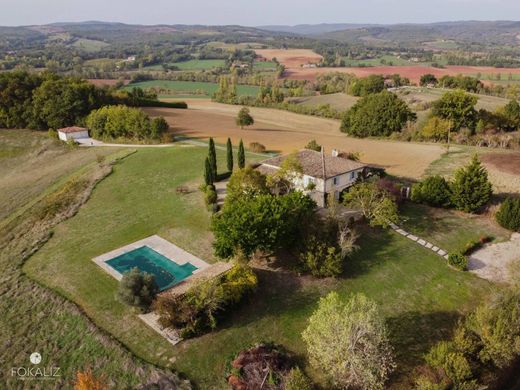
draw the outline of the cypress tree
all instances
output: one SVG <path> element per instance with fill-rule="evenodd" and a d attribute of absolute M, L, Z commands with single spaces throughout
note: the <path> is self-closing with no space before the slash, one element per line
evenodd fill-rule
<path fill-rule="evenodd" d="M 216 180 L 217 176 L 217 163 L 215 145 L 213 138 L 210 138 L 209 141 L 208 160 L 209 160 L 213 181 Z"/>
<path fill-rule="evenodd" d="M 227 150 L 226 148 L 227 154 L 227 168 L 229 172 L 232 172 L 233 168 L 233 155 L 232 144 L 230 138 L 228 138 L 227 141 Z"/>
<path fill-rule="evenodd" d="M 245 167 L 245 152 L 243 142 L 241 138 L 239 145 L 238 154 L 238 167 L 242 169 L 243 168 Z"/>
<path fill-rule="evenodd" d="M 486 204 L 490 200 L 492 193 L 492 186 L 489 180 L 487 170 L 481 164 L 476 154 L 469 165 L 461 168 L 455 172 L 455 177 L 452 186 L 452 201 L 456 208 L 463 211 L 472 213 L 477 211 Z"/>
<path fill-rule="evenodd" d="M 210 164 L 209 159 L 207 156 L 205 160 L 204 171 L 204 181 L 206 185 L 207 186 L 213 184 L 213 179 L 212 172 Z"/>

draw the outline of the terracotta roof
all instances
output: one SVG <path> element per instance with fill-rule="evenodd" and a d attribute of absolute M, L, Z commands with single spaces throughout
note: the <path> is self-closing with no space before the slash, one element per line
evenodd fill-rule
<path fill-rule="evenodd" d="M 88 131 L 88 129 L 83 127 L 73 126 L 69 127 L 62 128 L 57 130 L 58 132 L 67 133 L 72 133 L 77 132 Z"/>
<path fill-rule="evenodd" d="M 326 178 L 330 178 L 352 171 L 368 167 L 365 164 L 344 158 L 331 156 L 326 154 L 325 157 L 325 174 Z M 322 157 L 320 152 L 305 149 L 298 152 L 296 155 L 303 169 L 303 173 L 309 176 L 317 178 L 323 178 Z M 289 155 L 282 155 L 263 161 L 262 160 L 262 165 L 280 167 L 282 163 Z"/>

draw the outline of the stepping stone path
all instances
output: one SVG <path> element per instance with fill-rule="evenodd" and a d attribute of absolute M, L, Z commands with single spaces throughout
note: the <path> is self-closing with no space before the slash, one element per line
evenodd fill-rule
<path fill-rule="evenodd" d="M 390 227 L 395 231 L 405 237 L 413 241 L 419 245 L 429 249 L 439 256 L 447 260 L 448 258 L 448 252 L 419 237 L 418 237 L 407 232 L 403 229 L 396 225 L 397 224 L 389 223 Z"/>

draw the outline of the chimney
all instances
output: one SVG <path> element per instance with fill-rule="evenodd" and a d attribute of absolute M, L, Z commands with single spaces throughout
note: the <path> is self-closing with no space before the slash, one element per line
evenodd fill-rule
<path fill-rule="evenodd" d="M 332 157 L 338 157 L 339 155 L 339 151 L 336 149 L 332 149 Z"/>

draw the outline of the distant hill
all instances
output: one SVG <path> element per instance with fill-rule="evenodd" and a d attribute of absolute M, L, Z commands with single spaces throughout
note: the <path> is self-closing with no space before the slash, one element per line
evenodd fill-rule
<path fill-rule="evenodd" d="M 474 45 L 480 46 L 493 45 L 516 47 L 520 44 L 520 21 L 462 21 L 460 22 L 444 22 L 428 24 L 406 24 L 371 26 L 356 28 L 349 28 L 339 31 L 326 32 L 319 35 L 320 38 L 332 39 L 347 43 L 362 43 L 382 46 L 399 44 L 408 45 L 414 45 L 420 43 L 430 43 L 434 49 L 437 43 L 443 48 L 451 42 L 455 44 Z"/>
<path fill-rule="evenodd" d="M 377 25 L 372 24 L 332 23 L 323 23 L 321 24 L 301 24 L 292 26 L 286 25 L 274 25 L 258 26 L 257 28 L 268 31 L 312 36 L 338 31 L 364 28 L 373 26 Z"/>

